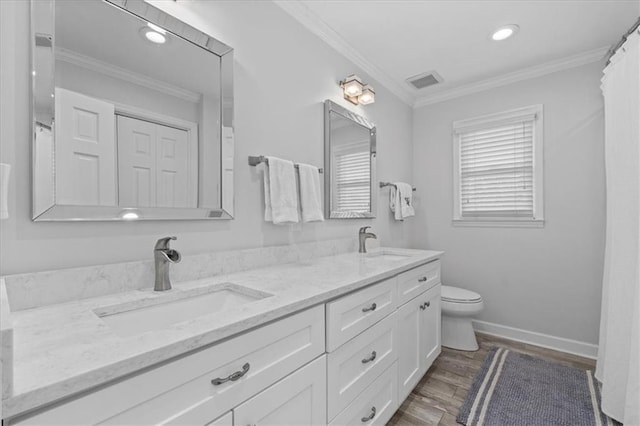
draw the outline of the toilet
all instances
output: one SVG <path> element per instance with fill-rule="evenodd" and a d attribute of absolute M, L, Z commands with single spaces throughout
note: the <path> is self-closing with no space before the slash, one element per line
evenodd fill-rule
<path fill-rule="evenodd" d="M 472 318 L 483 310 L 484 304 L 480 295 L 472 291 L 456 287 L 442 285 L 441 290 L 442 324 L 442 346 L 454 349 L 466 351 L 476 351 L 479 347 L 472 326 Z"/>

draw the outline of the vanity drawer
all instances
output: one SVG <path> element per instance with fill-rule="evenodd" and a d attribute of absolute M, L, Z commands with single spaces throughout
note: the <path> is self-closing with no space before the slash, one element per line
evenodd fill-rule
<path fill-rule="evenodd" d="M 305 364 L 324 353 L 324 311 L 322 305 L 262 327 L 142 373 L 122 380 L 114 384 L 76 398 L 50 409 L 10 424 L 137 424 L 194 424 L 203 425 L 213 420 Z M 211 380 L 218 378 L 226 378 L 235 372 L 241 371 L 248 363 L 248 372 L 236 380 L 214 385 Z"/>
<path fill-rule="evenodd" d="M 336 350 L 328 355 L 327 393 L 328 417 L 332 419 L 369 386 L 377 377 L 397 360 L 397 327 L 396 314 L 394 313 L 378 323 Z"/>
<path fill-rule="evenodd" d="M 396 310 L 396 278 L 394 277 L 373 285 L 340 298 L 326 304 L 327 316 L 327 352 L 331 352 L 389 314 Z"/>
<path fill-rule="evenodd" d="M 440 260 L 436 260 L 412 269 L 398 275 L 398 305 L 400 306 L 427 290 L 440 282 Z"/>
<path fill-rule="evenodd" d="M 391 418 L 399 406 L 396 389 L 397 383 L 397 363 L 395 363 L 385 371 L 363 392 L 346 408 L 329 424 L 330 426 L 363 425 L 369 426 L 380 425 L 385 425 Z"/>

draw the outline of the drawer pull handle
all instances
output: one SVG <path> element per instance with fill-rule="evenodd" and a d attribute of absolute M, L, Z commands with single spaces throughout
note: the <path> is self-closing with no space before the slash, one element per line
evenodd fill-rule
<path fill-rule="evenodd" d="M 373 351 L 370 356 L 370 357 L 362 359 L 361 363 L 366 364 L 375 360 L 377 355 L 376 351 Z"/>
<path fill-rule="evenodd" d="M 362 309 L 362 312 L 375 311 L 377 307 L 376 303 L 372 303 L 370 306 Z"/>
<path fill-rule="evenodd" d="M 248 372 L 250 368 L 250 364 L 249 363 L 245 363 L 242 368 L 242 371 L 237 371 L 225 378 L 217 378 L 210 381 L 214 385 L 220 385 L 229 381 L 236 381 L 242 377 Z"/>
<path fill-rule="evenodd" d="M 362 417 L 361 420 L 364 424 L 365 423 L 371 420 L 375 417 L 376 413 L 376 409 L 374 405 L 371 409 L 371 413 L 366 417 Z"/>
<path fill-rule="evenodd" d="M 419 282 L 426 282 L 428 278 L 425 276 L 423 277 L 418 279 Z"/>

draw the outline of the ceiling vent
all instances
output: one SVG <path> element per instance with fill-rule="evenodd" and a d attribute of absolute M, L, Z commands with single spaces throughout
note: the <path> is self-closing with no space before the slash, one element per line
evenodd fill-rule
<path fill-rule="evenodd" d="M 442 82 L 443 80 L 441 76 L 435 71 L 428 72 L 418 75 L 411 77 L 406 80 L 410 85 L 416 89 L 422 89 Z"/>

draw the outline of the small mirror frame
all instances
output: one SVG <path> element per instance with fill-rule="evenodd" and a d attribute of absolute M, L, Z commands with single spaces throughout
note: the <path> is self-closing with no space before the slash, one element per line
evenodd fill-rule
<path fill-rule="evenodd" d="M 377 132 L 375 124 L 363 117 L 337 104 L 330 100 L 325 100 L 324 105 L 324 133 L 325 155 L 324 167 L 325 201 L 325 217 L 329 219 L 352 219 L 375 218 L 377 209 L 377 197 L 375 196 L 377 189 L 375 184 L 376 180 L 376 158 L 377 154 L 376 139 Z M 332 211 L 331 206 L 332 195 L 331 190 L 331 178 L 332 174 L 331 153 L 331 111 L 359 125 L 369 129 L 370 133 L 370 211 L 354 212 L 346 212 Z"/>

